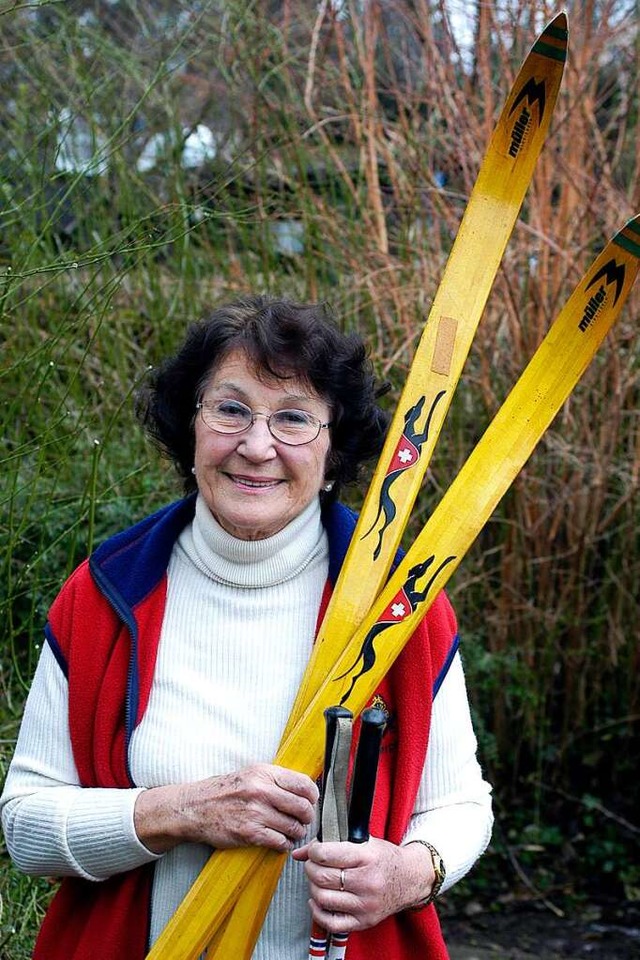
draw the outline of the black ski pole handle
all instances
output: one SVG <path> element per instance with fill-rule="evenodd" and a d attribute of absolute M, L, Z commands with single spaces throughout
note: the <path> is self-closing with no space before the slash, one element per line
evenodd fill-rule
<path fill-rule="evenodd" d="M 363 843 L 369 839 L 369 823 L 375 789 L 382 736 L 387 722 L 387 717 L 384 711 L 378 708 L 368 708 L 362 712 L 360 733 L 351 784 L 348 820 L 348 840 L 355 843 Z"/>

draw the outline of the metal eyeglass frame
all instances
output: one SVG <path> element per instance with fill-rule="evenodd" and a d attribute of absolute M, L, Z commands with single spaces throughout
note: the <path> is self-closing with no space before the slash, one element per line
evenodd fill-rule
<path fill-rule="evenodd" d="M 249 430 L 253 425 L 257 417 L 265 417 L 270 435 L 274 440 L 289 446 L 301 446 L 312 442 L 318 438 L 322 429 L 327 429 L 332 425 L 332 421 L 323 422 L 313 414 L 296 408 L 288 408 L 268 414 L 253 411 L 249 406 L 237 400 L 232 401 L 250 413 L 250 420 L 246 425 L 237 430 L 220 430 L 210 424 L 205 417 L 206 402 L 200 401 L 196 404 L 196 408 L 200 413 L 201 419 L 207 428 L 220 435 L 236 436 Z M 303 413 L 317 422 L 317 433 L 309 439 L 296 442 L 284 439 L 273 432 L 271 425 L 271 419 L 278 414 L 286 413 L 291 411 Z M 220 403 L 227 399 L 231 400 L 233 398 L 221 398 Z"/>

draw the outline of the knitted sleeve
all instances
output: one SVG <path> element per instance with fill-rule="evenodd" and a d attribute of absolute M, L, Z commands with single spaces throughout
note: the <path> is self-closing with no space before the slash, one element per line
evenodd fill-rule
<path fill-rule="evenodd" d="M 133 823 L 133 808 L 140 789 L 81 788 L 72 752 L 67 720 L 68 702 L 67 681 L 51 648 L 47 643 L 43 650 L 26 705 L 16 749 L 7 777 L 1 800 L 3 826 L 10 854 L 16 866 L 27 874 L 53 876 L 78 876 L 90 880 L 100 880 L 156 859 L 137 838 Z"/>

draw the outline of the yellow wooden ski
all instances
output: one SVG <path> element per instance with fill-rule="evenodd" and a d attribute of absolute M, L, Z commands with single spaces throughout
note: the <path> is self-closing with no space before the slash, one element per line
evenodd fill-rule
<path fill-rule="evenodd" d="M 276 762 L 316 777 L 321 769 L 323 756 L 323 711 L 338 701 L 359 713 L 457 566 L 581 376 L 622 309 L 640 267 L 640 217 L 636 217 L 615 236 L 585 274 L 505 402 L 363 622 L 328 671 L 323 683 L 278 753 Z M 148 956 L 152 960 L 193 960 L 222 927 L 241 890 L 255 871 L 282 857 L 258 847 L 217 853 L 211 859 Z M 249 957 L 252 947 L 237 942 L 233 957 Z M 217 949 L 208 957 L 222 956 Z"/>

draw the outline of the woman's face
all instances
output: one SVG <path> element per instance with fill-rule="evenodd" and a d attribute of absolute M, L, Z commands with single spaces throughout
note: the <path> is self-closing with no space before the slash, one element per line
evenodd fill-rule
<path fill-rule="evenodd" d="M 290 446 L 275 439 L 269 431 L 265 417 L 258 417 L 250 428 L 239 434 L 222 434 L 212 431 L 198 414 L 195 420 L 195 476 L 199 490 L 216 520 L 230 535 L 247 540 L 263 539 L 275 534 L 301 513 L 318 493 L 323 483 L 330 447 L 329 430 L 321 429 L 316 439 L 304 445 Z M 330 406 L 313 389 L 297 379 L 259 379 L 252 363 L 243 351 L 238 349 L 229 353 L 213 371 L 200 400 L 205 402 L 226 399 L 238 400 L 254 412 L 269 415 L 279 410 L 293 408 L 309 412 L 325 423 L 331 420 Z"/>

